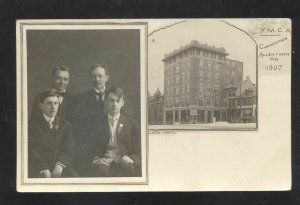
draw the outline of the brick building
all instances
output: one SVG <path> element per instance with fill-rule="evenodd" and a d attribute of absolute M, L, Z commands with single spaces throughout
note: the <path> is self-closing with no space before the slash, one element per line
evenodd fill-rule
<path fill-rule="evenodd" d="M 219 48 L 205 44 L 200 44 L 198 41 L 194 40 L 189 44 L 184 46 L 170 53 L 165 55 L 163 60 L 164 64 L 164 101 L 163 118 L 164 124 L 204 123 L 208 123 L 216 121 L 223 121 L 227 120 L 227 115 L 223 91 L 226 85 L 242 81 L 243 71 L 243 63 L 238 61 L 232 60 L 225 58 L 229 55 L 223 47 Z"/>
<path fill-rule="evenodd" d="M 156 92 L 152 97 L 148 92 L 148 124 L 151 125 L 158 125 L 163 124 L 163 117 L 164 111 L 163 113 L 164 105 L 164 97 L 158 88 Z"/>

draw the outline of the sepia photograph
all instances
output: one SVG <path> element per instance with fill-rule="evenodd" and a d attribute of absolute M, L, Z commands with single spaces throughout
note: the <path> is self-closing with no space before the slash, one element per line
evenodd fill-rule
<path fill-rule="evenodd" d="M 30 22 L 20 22 L 20 44 L 21 50 L 20 69 L 22 89 L 20 95 L 22 102 L 19 112 L 22 125 L 21 164 L 21 176 L 22 183 L 101 183 L 146 183 L 147 155 L 147 134 L 145 118 L 146 92 L 146 31 L 147 25 L 143 23 L 75 23 L 61 22 L 60 26 L 44 22 L 28 21 Z"/>
<path fill-rule="evenodd" d="M 67 20 L 18 20 L 17 25 L 17 187 L 18 192 L 141 192 L 166 191 L 243 191 L 289 190 L 291 186 L 291 94 L 291 21 L 287 19 L 129 19 Z"/>
<path fill-rule="evenodd" d="M 188 19 L 171 24 L 160 30 L 155 30 L 148 35 L 149 55 L 149 64 L 148 117 L 149 129 L 178 129 L 187 130 L 191 129 L 220 130 L 257 130 L 257 74 L 256 43 L 249 35 L 224 21 L 220 20 L 194 20 Z"/>

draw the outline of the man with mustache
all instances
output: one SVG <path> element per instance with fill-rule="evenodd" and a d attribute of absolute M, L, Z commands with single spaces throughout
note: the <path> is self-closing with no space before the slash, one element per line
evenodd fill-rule
<path fill-rule="evenodd" d="M 73 122 L 74 115 L 74 111 L 76 103 L 75 97 L 70 93 L 67 90 L 70 80 L 70 69 L 66 66 L 61 65 L 61 66 L 54 67 L 52 71 L 53 83 L 53 90 L 58 94 L 59 102 L 60 105 L 58 109 L 58 113 L 57 114 L 61 117 L 62 117 L 71 122 Z M 41 113 L 41 111 L 39 107 L 39 102 L 40 94 L 35 97 L 31 113 L 30 120 L 31 121 L 39 117 Z"/>
<path fill-rule="evenodd" d="M 39 95 L 39 107 L 41 111 L 39 116 L 38 116 L 31 121 L 29 125 L 28 140 L 28 178 L 48 178 L 71 177 L 77 177 L 77 173 L 73 170 L 72 162 L 75 155 L 75 146 L 73 136 L 73 130 L 70 123 L 57 115 L 60 103 L 58 93 L 52 90 L 48 90 Z"/>
<path fill-rule="evenodd" d="M 87 134 L 90 130 L 91 120 L 91 116 L 95 114 L 102 114 L 103 112 L 104 100 L 106 88 L 106 84 L 109 80 L 109 76 L 107 68 L 100 64 L 96 64 L 90 68 L 89 73 L 93 88 L 79 95 L 77 100 L 78 104 L 77 104 L 75 125 L 76 141 L 76 145 L 80 146 L 86 143 L 87 139 Z"/>

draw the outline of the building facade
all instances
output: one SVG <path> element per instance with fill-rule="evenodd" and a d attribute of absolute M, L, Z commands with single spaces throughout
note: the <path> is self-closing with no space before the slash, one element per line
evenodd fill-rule
<path fill-rule="evenodd" d="M 231 84 L 225 87 L 224 92 L 224 102 L 227 109 L 227 120 L 228 122 L 239 123 L 251 123 L 251 122 L 255 123 L 257 118 L 257 112 L 256 101 L 257 97 L 256 92 L 256 85 L 251 82 L 249 77 L 245 77 L 247 79 L 239 83 Z"/>
<path fill-rule="evenodd" d="M 164 123 L 163 119 L 164 111 L 163 113 L 164 107 L 164 97 L 158 88 L 156 92 L 152 97 L 148 92 L 148 124 L 151 125 L 160 125 Z"/>
<path fill-rule="evenodd" d="M 243 71 L 243 63 L 238 61 L 232 60 L 225 58 L 229 55 L 224 48 L 218 48 L 204 44 L 200 44 L 198 41 L 194 40 L 189 44 L 184 46 L 170 53 L 165 55 L 163 60 L 164 64 L 164 96 L 163 119 L 164 124 L 204 123 L 208 123 L 227 120 L 227 105 L 225 105 L 223 89 L 229 84 L 242 81 Z"/>

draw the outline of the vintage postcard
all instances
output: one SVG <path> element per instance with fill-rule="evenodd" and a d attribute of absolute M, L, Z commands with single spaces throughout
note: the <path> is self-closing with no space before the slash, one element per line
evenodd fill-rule
<path fill-rule="evenodd" d="M 49 192 L 53 191 L 76 192 L 171 191 L 236 191 L 289 190 L 291 186 L 291 41 L 292 30 L 290 19 L 131 19 L 89 20 L 18 20 L 17 25 L 17 77 L 18 81 L 17 190 L 23 192 Z"/>

